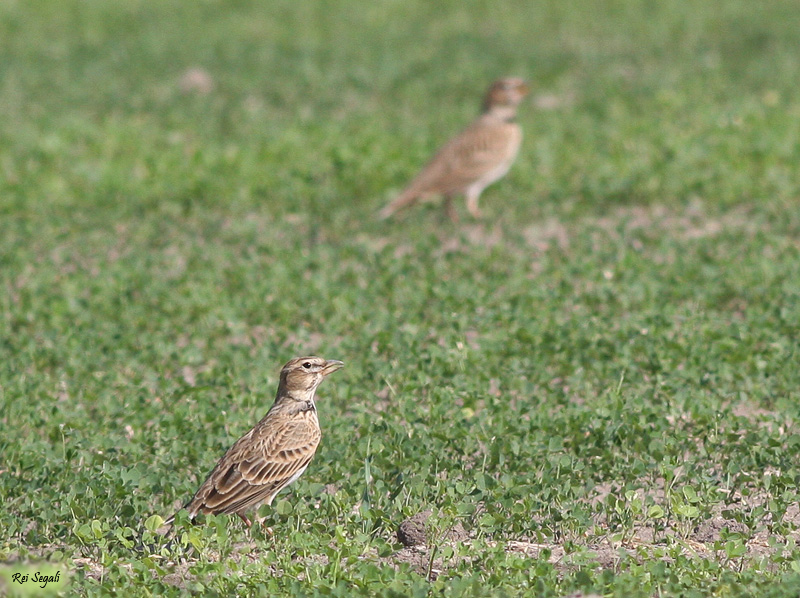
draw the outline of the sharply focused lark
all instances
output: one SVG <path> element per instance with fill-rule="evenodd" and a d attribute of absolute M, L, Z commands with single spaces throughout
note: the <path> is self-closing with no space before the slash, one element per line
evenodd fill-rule
<path fill-rule="evenodd" d="M 451 220 L 457 220 L 457 215 L 452 203 L 452 197 L 461 193 L 465 194 L 468 211 L 476 219 L 481 216 L 478 206 L 479 196 L 485 188 L 505 175 L 515 160 L 519 150 L 522 138 L 521 128 L 516 122 L 517 107 L 530 90 L 524 81 L 518 78 L 504 78 L 493 83 L 486 94 L 481 115 L 461 133 L 440 149 L 406 189 L 380 212 L 381 218 L 388 218 L 401 209 L 432 196 L 443 196 L 445 209 Z"/>
<path fill-rule="evenodd" d="M 291 360 L 282 368 L 275 402 L 263 419 L 228 449 L 193 497 L 184 507 L 192 520 L 199 514 L 238 514 L 248 526 L 253 525 L 245 512 L 256 508 L 263 503 L 270 505 L 277 493 L 300 477 L 313 457 L 320 441 L 321 435 L 315 404 L 315 391 L 324 378 L 342 367 L 343 362 L 315 357 L 302 357 Z M 171 525 L 174 515 L 165 522 Z"/>

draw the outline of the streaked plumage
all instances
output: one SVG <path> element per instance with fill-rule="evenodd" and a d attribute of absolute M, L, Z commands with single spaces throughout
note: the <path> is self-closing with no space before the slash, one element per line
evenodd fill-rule
<path fill-rule="evenodd" d="M 452 196 L 464 193 L 468 210 L 473 217 L 479 218 L 478 199 L 485 188 L 506 174 L 516 158 L 523 136 L 520 126 L 515 122 L 518 106 L 529 90 L 524 81 L 518 78 L 504 78 L 493 83 L 486 94 L 481 115 L 462 132 L 438 151 L 431 160 L 401 194 L 381 210 L 380 217 L 384 219 L 390 217 L 399 210 L 434 196 L 443 196 L 446 210 L 451 219 L 457 220 L 457 215 L 452 205 Z"/>
<path fill-rule="evenodd" d="M 282 369 L 275 402 L 262 420 L 230 447 L 185 507 L 192 519 L 199 514 L 238 514 L 248 525 L 252 523 L 245 513 L 261 504 L 271 504 L 276 494 L 297 479 L 304 472 L 315 453 L 320 441 L 321 435 L 315 404 L 315 391 L 325 377 L 342 367 L 342 362 L 314 357 L 304 357 L 291 360 Z M 174 514 L 166 523 L 171 524 L 174 519 Z"/>

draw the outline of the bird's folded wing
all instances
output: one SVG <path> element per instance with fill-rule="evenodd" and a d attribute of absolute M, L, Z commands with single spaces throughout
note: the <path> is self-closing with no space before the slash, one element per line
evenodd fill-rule
<path fill-rule="evenodd" d="M 200 490 L 196 499 L 203 501 L 200 510 L 207 512 L 235 513 L 246 509 L 268 499 L 289 483 L 307 467 L 315 452 L 320 440 L 319 428 L 310 421 L 303 419 L 288 422 L 279 428 L 265 430 L 262 435 L 257 432 L 246 441 L 242 438 L 223 458 L 204 486 L 209 485 L 202 497 Z"/>
<path fill-rule="evenodd" d="M 411 186 L 420 188 L 428 186 L 435 187 L 434 192 L 449 193 L 459 192 L 471 184 L 513 157 L 515 145 L 515 131 L 510 125 L 485 125 L 479 122 L 472 125 L 440 150 Z"/>
<path fill-rule="evenodd" d="M 257 442 L 261 447 L 254 447 L 250 455 L 244 455 L 239 467 L 242 477 L 250 484 L 268 484 L 291 478 L 300 470 L 306 467 L 313 456 L 320 441 L 319 427 L 306 418 L 293 420 Z"/>

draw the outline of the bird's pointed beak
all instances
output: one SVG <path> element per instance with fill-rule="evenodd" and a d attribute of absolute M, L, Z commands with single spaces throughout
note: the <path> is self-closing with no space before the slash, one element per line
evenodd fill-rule
<path fill-rule="evenodd" d="M 334 360 L 327 360 L 324 367 L 321 372 L 324 377 L 344 367 L 344 363 L 342 361 Z"/>

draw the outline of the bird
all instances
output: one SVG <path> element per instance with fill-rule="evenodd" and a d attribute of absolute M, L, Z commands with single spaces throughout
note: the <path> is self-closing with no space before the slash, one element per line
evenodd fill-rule
<path fill-rule="evenodd" d="M 278 493 L 299 478 L 307 468 L 320 443 L 321 434 L 315 401 L 316 390 L 324 378 L 343 367 L 343 362 L 313 356 L 293 358 L 282 367 L 275 401 L 265 416 L 248 432 L 233 444 L 222 457 L 185 507 L 192 521 L 199 514 L 237 514 L 249 528 L 253 524 L 247 512 L 263 504 L 270 505 Z M 177 513 L 164 521 L 166 531 L 170 530 Z"/>
<path fill-rule="evenodd" d="M 522 141 L 522 131 L 516 119 L 518 105 L 529 92 L 529 87 L 523 79 L 516 77 L 507 77 L 495 81 L 486 92 L 481 113 L 477 119 L 440 149 L 402 193 L 382 209 L 379 214 L 380 219 L 387 219 L 400 210 L 432 196 L 443 196 L 445 211 L 453 222 L 459 219 L 451 201 L 454 195 L 465 194 L 468 212 L 477 219 L 482 217 L 477 203 L 483 190 L 506 174 L 516 158 Z"/>

